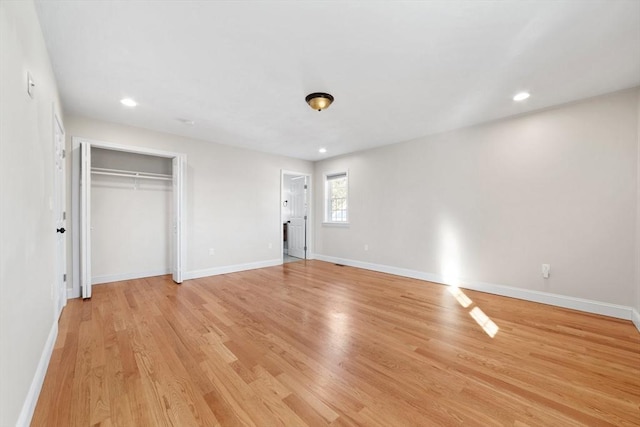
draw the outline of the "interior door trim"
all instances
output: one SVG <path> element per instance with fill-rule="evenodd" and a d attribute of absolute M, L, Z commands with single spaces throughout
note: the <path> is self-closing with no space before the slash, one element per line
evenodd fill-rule
<path fill-rule="evenodd" d="M 307 219 L 305 223 L 305 244 L 307 249 L 305 251 L 305 259 L 313 259 L 313 238 L 314 234 L 313 209 L 313 178 L 311 173 L 293 171 L 289 170 L 281 169 L 280 180 L 280 213 L 278 217 L 278 227 L 280 235 L 280 254 L 281 262 L 284 263 L 284 234 L 282 223 L 282 214 L 284 199 L 283 195 L 284 179 L 285 175 L 302 176 L 307 176 L 307 191 L 306 195 L 307 207 Z"/>

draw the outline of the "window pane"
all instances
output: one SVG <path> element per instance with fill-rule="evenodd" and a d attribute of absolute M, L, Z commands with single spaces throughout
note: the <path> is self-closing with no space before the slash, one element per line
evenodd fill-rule
<path fill-rule="evenodd" d="M 345 173 L 331 175 L 326 177 L 327 201 L 327 217 L 329 221 L 336 222 L 347 222 L 347 175 Z"/>

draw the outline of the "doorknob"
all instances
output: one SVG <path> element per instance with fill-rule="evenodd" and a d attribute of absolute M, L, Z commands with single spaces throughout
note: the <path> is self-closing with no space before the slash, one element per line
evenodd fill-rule
<path fill-rule="evenodd" d="M 57 228 L 56 231 L 57 232 L 62 234 L 66 232 L 64 231 L 66 231 L 64 227 L 60 228 Z"/>

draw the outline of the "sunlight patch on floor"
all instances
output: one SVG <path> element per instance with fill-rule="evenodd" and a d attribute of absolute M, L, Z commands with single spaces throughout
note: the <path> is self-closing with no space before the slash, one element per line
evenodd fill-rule
<path fill-rule="evenodd" d="M 497 334 L 499 328 L 480 308 L 476 306 L 469 313 L 474 320 L 479 324 L 488 335 L 492 338 Z"/>
<path fill-rule="evenodd" d="M 493 339 L 500 329 L 495 322 L 493 322 L 476 304 L 469 312 L 470 315 L 487 334 Z M 461 289 L 456 286 L 448 286 L 448 292 L 455 297 L 459 304 L 464 308 L 468 308 L 472 306 L 473 302 Z"/>
<path fill-rule="evenodd" d="M 471 305 L 473 301 L 461 290 L 457 287 L 452 286 L 448 287 L 448 291 L 453 295 L 463 308 L 467 308 Z"/>

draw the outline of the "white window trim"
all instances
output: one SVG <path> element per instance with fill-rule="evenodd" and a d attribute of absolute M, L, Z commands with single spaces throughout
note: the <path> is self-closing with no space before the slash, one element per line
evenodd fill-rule
<path fill-rule="evenodd" d="M 349 222 L 322 222 L 322 226 L 325 227 L 347 228 L 351 227 Z"/>
<path fill-rule="evenodd" d="M 350 227 L 350 207 L 349 203 L 350 199 L 350 194 L 349 173 L 348 169 L 344 169 L 346 170 L 342 170 L 327 172 L 323 172 L 323 194 L 324 204 L 323 208 L 324 212 L 322 225 L 330 227 Z M 347 218 L 347 221 L 332 221 L 328 219 L 330 218 L 329 211 L 329 206 L 327 182 L 329 176 L 341 175 L 345 175 L 347 182 L 347 210 L 346 214 Z"/>

